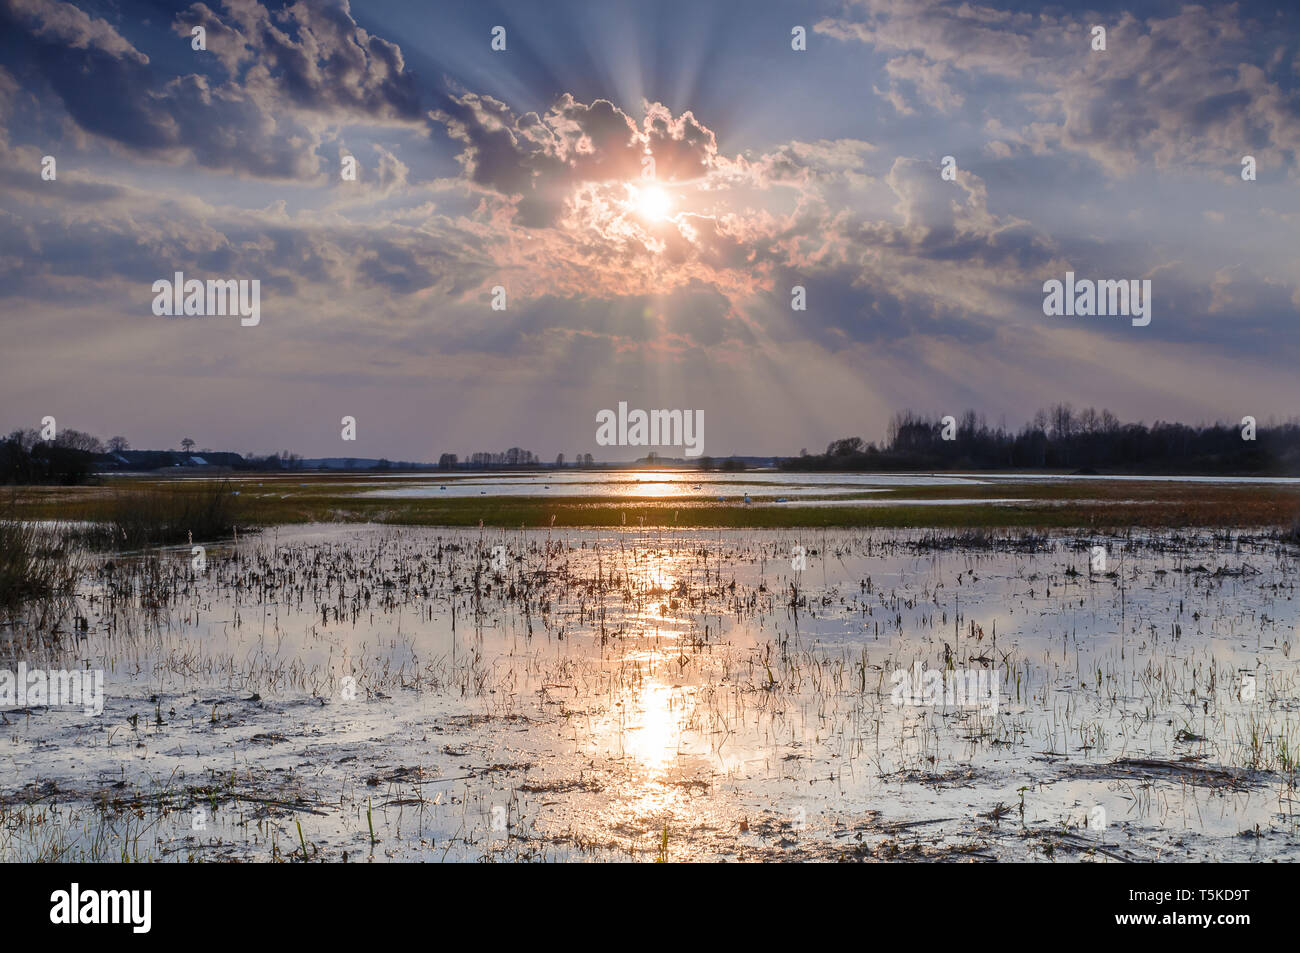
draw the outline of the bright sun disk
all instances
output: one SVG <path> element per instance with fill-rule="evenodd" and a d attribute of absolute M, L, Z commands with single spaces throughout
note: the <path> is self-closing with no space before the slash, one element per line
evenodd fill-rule
<path fill-rule="evenodd" d="M 669 198 L 663 189 L 656 186 L 637 188 L 635 195 L 635 205 L 639 214 L 648 219 L 657 221 L 666 218 L 670 211 L 671 203 Z"/>

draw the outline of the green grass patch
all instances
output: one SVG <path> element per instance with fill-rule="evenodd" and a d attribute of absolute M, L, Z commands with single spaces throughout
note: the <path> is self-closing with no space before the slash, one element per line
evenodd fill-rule
<path fill-rule="evenodd" d="M 376 483 L 359 475 L 297 474 L 237 478 L 229 481 L 134 478 L 113 481 L 110 487 L 68 488 L 26 488 L 17 501 L 24 518 L 89 520 L 112 526 L 119 540 L 146 545 L 225 537 L 234 529 L 313 522 L 374 522 L 407 525 L 514 527 L 844 528 L 1073 529 L 1276 527 L 1283 536 L 1300 517 L 1300 487 L 1281 484 L 1177 483 L 1149 481 L 1058 481 L 1011 480 L 953 486 L 889 487 L 884 492 L 859 494 L 863 505 L 810 506 L 798 498 L 780 505 L 761 505 L 782 495 L 782 487 L 752 485 L 754 505 L 710 499 L 707 487 L 695 500 L 601 496 L 376 498 L 363 495 Z M 382 486 L 395 488 L 440 477 L 384 480 Z M 918 505 L 908 500 L 953 500 L 945 505 Z M 984 501 L 1012 497 L 1025 503 L 1003 504 Z"/>

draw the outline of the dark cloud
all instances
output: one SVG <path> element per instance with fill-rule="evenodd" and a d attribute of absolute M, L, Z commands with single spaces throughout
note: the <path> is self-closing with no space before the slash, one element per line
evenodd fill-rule
<path fill-rule="evenodd" d="M 29 87 L 50 92 L 78 128 L 129 151 L 171 162 L 191 161 L 203 167 L 270 179 L 315 180 L 321 173 L 322 122 L 422 121 L 422 110 L 413 77 L 406 70 L 398 46 L 368 34 L 351 20 L 347 3 L 296 3 L 275 15 L 251 0 L 231 0 L 222 7 L 229 23 L 204 4 L 195 4 L 175 19 L 175 31 L 188 39 L 192 25 L 203 25 L 209 32 L 209 52 L 194 52 L 196 73 L 169 77 L 158 72 L 149 59 L 106 22 L 58 0 L 2 0 L 0 27 L 23 40 L 11 65 Z M 201 71 L 209 54 L 231 74 L 225 82 L 217 82 Z"/>
<path fill-rule="evenodd" d="M 352 17 L 347 0 L 317 0 L 293 3 L 276 13 L 254 0 L 224 0 L 221 15 L 200 1 L 177 15 L 172 26 L 178 35 L 189 38 L 194 25 L 207 30 L 207 47 L 246 92 L 285 102 L 294 108 L 335 116 L 346 115 L 363 119 L 396 119 L 418 122 L 422 114 L 420 97 L 413 75 L 407 72 L 400 47 L 359 27 Z"/>

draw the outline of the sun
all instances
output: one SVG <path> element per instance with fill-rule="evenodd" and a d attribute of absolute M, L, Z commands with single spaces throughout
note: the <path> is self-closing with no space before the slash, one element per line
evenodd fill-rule
<path fill-rule="evenodd" d="M 666 192 L 658 186 L 632 186 L 633 197 L 633 205 L 638 214 L 651 221 L 658 221 L 667 218 L 671 210 L 671 200 Z"/>

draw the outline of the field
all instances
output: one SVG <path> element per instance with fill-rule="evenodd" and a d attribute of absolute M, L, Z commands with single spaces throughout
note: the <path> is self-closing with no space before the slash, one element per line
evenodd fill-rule
<path fill-rule="evenodd" d="M 247 528 L 314 522 L 365 522 L 404 525 L 516 527 L 605 527 L 786 528 L 807 527 L 1064 528 L 1121 529 L 1127 527 L 1277 528 L 1287 532 L 1300 518 L 1300 485 L 1283 483 L 1021 480 L 950 486 L 910 486 L 858 494 L 863 505 L 808 505 L 815 497 L 774 505 L 781 489 L 755 482 L 749 506 L 737 495 L 722 503 L 709 496 L 710 481 L 743 482 L 745 475 L 700 474 L 701 494 L 691 499 L 662 499 L 640 494 L 634 480 L 652 481 L 653 473 L 593 475 L 593 485 L 614 479 L 626 482 L 626 495 L 543 497 L 377 498 L 364 496 L 363 477 L 325 474 L 259 475 L 229 481 L 237 524 Z M 17 514 L 26 520 L 105 520 L 120 496 L 162 491 L 203 496 L 223 480 L 126 477 L 93 487 L 24 488 L 11 494 Z M 436 474 L 431 477 L 389 478 L 383 482 L 390 489 L 458 479 Z M 1010 497 L 1024 502 L 1008 503 L 985 502 Z"/>
<path fill-rule="evenodd" d="M 832 479 L 811 489 L 742 475 L 691 475 L 684 489 L 646 473 L 597 476 L 550 499 L 414 478 L 301 475 L 216 480 L 127 478 L 92 487 L 20 489 L 10 499 L 11 575 L 39 565 L 45 589 L 0 617 L 0 668 L 103 674 L 100 711 L 37 697 L 0 705 L 0 860 L 288 861 L 477 860 L 1300 860 L 1300 672 L 1297 668 L 1300 487 L 1283 483 L 1027 480 L 864 488 Z"/>

